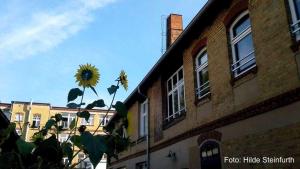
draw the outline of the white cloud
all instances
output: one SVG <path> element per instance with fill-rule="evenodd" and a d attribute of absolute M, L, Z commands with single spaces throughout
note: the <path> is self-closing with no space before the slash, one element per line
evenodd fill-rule
<path fill-rule="evenodd" d="M 66 1 L 63 6 L 58 6 L 53 9 L 48 9 L 43 11 L 32 13 L 29 20 L 25 22 L 21 25 L 16 26 L 7 30 L 0 30 L 0 32 L 5 32 L 5 34 L 0 35 L 0 62 L 6 60 L 12 61 L 18 59 L 23 59 L 36 54 L 42 52 L 46 51 L 54 47 L 59 44 L 85 27 L 89 23 L 93 21 L 92 12 L 113 2 L 115 0 L 79 0 L 73 1 Z M 3 16 L 4 18 L 8 16 Z"/>

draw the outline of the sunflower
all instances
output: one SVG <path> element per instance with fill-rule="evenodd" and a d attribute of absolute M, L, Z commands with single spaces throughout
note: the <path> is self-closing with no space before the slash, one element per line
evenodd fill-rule
<path fill-rule="evenodd" d="M 121 84 L 124 88 L 127 92 L 128 86 L 128 81 L 127 76 L 124 70 L 122 70 L 120 74 L 119 79 L 121 83 Z"/>
<path fill-rule="evenodd" d="M 97 82 L 98 83 L 100 75 L 98 69 L 90 64 L 86 64 L 84 65 L 80 65 L 80 67 L 77 71 L 76 76 L 75 74 L 76 80 L 77 83 L 78 81 L 79 85 L 80 86 L 87 87 L 91 87 L 96 86 Z"/>

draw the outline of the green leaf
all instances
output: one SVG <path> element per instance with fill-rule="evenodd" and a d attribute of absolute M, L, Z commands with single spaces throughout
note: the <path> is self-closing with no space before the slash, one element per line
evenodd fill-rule
<path fill-rule="evenodd" d="M 81 104 L 72 103 L 68 103 L 67 106 L 68 108 L 72 108 L 75 109 L 81 106 L 79 105 Z"/>
<path fill-rule="evenodd" d="M 93 109 L 95 107 L 100 107 L 98 108 L 105 107 L 105 104 L 103 99 L 98 99 L 100 100 L 97 100 L 92 103 L 87 105 L 86 108 L 87 109 Z"/>
<path fill-rule="evenodd" d="M 72 129 L 75 127 L 75 121 L 76 123 L 75 119 L 75 117 L 71 122 L 69 128 Z"/>
<path fill-rule="evenodd" d="M 100 135 L 93 136 L 90 132 L 83 132 L 81 135 L 81 140 L 82 144 L 85 148 L 87 151 L 87 152 L 89 155 L 90 160 L 94 167 L 98 166 L 97 165 L 100 161 L 102 159 L 103 153 L 107 151 L 107 147 L 105 143 L 105 137 Z"/>
<path fill-rule="evenodd" d="M 90 87 L 94 93 L 98 96 L 98 95 L 94 87 L 92 86 L 90 86 Z"/>
<path fill-rule="evenodd" d="M 115 105 L 113 106 L 116 110 L 118 114 L 122 117 L 126 117 L 128 112 L 126 107 L 122 102 L 118 101 L 117 101 Z"/>
<path fill-rule="evenodd" d="M 39 156 L 44 159 L 43 160 L 52 163 L 50 162 L 54 162 L 56 163 L 61 162 L 62 158 L 63 158 L 63 154 L 62 149 L 60 145 L 60 141 L 59 143 L 54 134 L 53 134 L 52 136 L 42 141 L 36 149 L 34 150 L 33 155 L 38 156 Z"/>
<path fill-rule="evenodd" d="M 93 109 L 94 107 L 93 103 L 89 104 L 88 104 L 85 109 Z"/>
<path fill-rule="evenodd" d="M 57 122 L 61 121 L 63 118 L 61 114 L 55 114 L 54 118 L 55 118 Z"/>
<path fill-rule="evenodd" d="M 93 102 L 95 108 L 96 107 L 100 107 L 98 108 L 105 107 L 105 104 L 103 99 L 101 99 Z"/>
<path fill-rule="evenodd" d="M 48 130 L 49 129 L 56 123 L 54 119 L 50 119 L 46 122 L 45 129 Z"/>
<path fill-rule="evenodd" d="M 14 123 L 10 123 L 7 128 L 3 129 L 0 129 L 0 145 L 1 145 L 8 139 L 9 139 L 11 133 L 14 132 L 15 132 L 15 130 L 16 124 Z"/>
<path fill-rule="evenodd" d="M 23 140 L 19 138 L 16 142 L 19 152 L 24 155 L 29 154 L 30 154 L 35 147 L 36 146 L 32 143 L 26 142 Z"/>
<path fill-rule="evenodd" d="M 82 91 L 78 88 L 74 88 L 70 90 L 68 96 L 68 102 L 75 100 L 78 96 L 82 96 L 83 95 L 83 91 Z"/>
<path fill-rule="evenodd" d="M 120 86 L 111 85 L 111 87 L 107 88 L 108 91 L 110 95 L 116 92 L 119 87 Z"/>
<path fill-rule="evenodd" d="M 77 116 L 81 118 L 85 118 L 86 121 L 88 121 L 90 116 L 90 113 L 89 112 L 85 110 L 86 111 L 78 112 L 77 111 Z"/>
<path fill-rule="evenodd" d="M 62 144 L 62 148 L 64 155 L 67 155 L 69 161 L 72 161 L 73 153 L 72 147 L 71 143 L 67 143 L 65 142 Z"/>
<path fill-rule="evenodd" d="M 70 139 L 74 145 L 80 148 L 82 144 L 81 143 L 81 137 L 78 135 L 74 135 L 70 137 Z"/>

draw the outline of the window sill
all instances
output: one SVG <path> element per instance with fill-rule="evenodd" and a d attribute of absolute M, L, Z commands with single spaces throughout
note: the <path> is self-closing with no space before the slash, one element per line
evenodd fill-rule
<path fill-rule="evenodd" d="M 254 66 L 254 67 L 250 69 L 246 72 L 237 77 L 232 77 L 231 81 L 231 85 L 234 86 L 238 85 L 237 84 L 237 82 L 238 82 L 242 79 L 243 79 L 247 76 L 252 75 L 250 74 L 255 75 L 257 72 L 257 66 Z"/>
<path fill-rule="evenodd" d="M 136 142 L 136 144 L 142 143 L 142 142 L 146 141 L 146 136 L 145 136 L 138 138 Z"/>
<path fill-rule="evenodd" d="M 92 124 L 88 125 L 90 124 L 80 124 L 88 127 L 91 126 L 95 126 Z"/>
<path fill-rule="evenodd" d="M 196 96 L 195 99 L 195 103 L 194 101 L 195 106 L 198 106 L 203 104 L 209 101 L 210 101 L 211 97 L 211 93 L 209 93 L 203 97 L 199 98 Z"/>
<path fill-rule="evenodd" d="M 163 125 L 163 130 L 165 130 L 173 126 L 181 121 L 185 119 L 186 113 L 186 111 L 183 111 L 179 116 L 175 118 L 168 122 L 164 122 Z"/>

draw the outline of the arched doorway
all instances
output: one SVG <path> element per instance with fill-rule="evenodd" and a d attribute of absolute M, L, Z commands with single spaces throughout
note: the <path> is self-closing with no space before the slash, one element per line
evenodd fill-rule
<path fill-rule="evenodd" d="M 208 141 L 203 142 L 200 147 L 200 155 L 201 169 L 221 169 L 221 162 L 220 149 L 219 145 L 216 141 L 210 140 L 206 140 Z"/>

